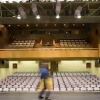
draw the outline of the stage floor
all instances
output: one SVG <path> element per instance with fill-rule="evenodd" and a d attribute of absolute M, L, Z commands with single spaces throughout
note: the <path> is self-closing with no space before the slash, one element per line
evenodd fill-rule
<path fill-rule="evenodd" d="M 53 100 L 100 100 L 100 92 L 51 92 L 50 98 Z M 36 92 L 4 92 L 6 93 L 2 92 L 0 94 L 0 100 L 40 100 L 38 98 L 38 94 L 40 93 Z M 43 98 L 42 100 L 44 100 Z"/>

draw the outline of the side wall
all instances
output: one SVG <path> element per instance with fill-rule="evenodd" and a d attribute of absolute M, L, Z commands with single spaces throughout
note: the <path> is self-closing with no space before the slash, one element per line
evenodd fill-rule
<path fill-rule="evenodd" d="M 66 60 L 62 61 L 59 61 L 58 64 L 58 71 L 75 71 L 73 72 L 78 71 L 88 71 L 95 75 L 99 76 L 100 78 L 100 68 L 96 68 L 95 65 L 95 61 L 93 60 Z M 9 75 L 13 74 L 15 72 L 38 72 L 39 70 L 39 61 L 9 61 L 9 68 L 1 68 L 1 64 L 0 67 L 0 80 L 4 78 Z M 86 68 L 86 63 L 91 63 L 91 68 Z M 17 68 L 13 68 L 13 63 L 17 63 Z"/>
<path fill-rule="evenodd" d="M 60 61 L 58 64 L 58 71 L 89 71 L 91 73 L 100 77 L 100 68 L 96 68 L 95 65 L 95 60 L 77 60 L 71 61 L 73 60 L 69 60 L 65 61 Z M 86 63 L 91 63 L 91 68 L 86 68 Z"/>
<path fill-rule="evenodd" d="M 36 61 L 9 61 L 9 68 L 0 68 L 0 79 L 4 79 L 3 78 L 12 74 L 15 72 L 38 72 L 39 70 L 39 63 Z M 16 63 L 17 64 L 17 68 L 13 68 L 13 63 Z M 0 65 L 0 67 L 1 67 L 1 66 Z"/>

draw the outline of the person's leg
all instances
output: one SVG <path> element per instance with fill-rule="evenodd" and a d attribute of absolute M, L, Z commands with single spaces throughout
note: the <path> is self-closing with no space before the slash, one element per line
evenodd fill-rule
<path fill-rule="evenodd" d="M 49 97 L 51 92 L 49 91 L 47 91 L 45 98 L 47 100 L 51 100 Z"/>
<path fill-rule="evenodd" d="M 46 86 L 46 82 L 44 78 L 43 80 L 44 88 L 42 90 L 39 95 L 39 99 L 45 98 L 42 96 L 45 92 Z"/>
<path fill-rule="evenodd" d="M 48 90 L 45 97 L 45 100 L 51 100 L 49 97 L 51 92 Z M 45 85 L 48 86 L 47 84 Z M 49 89 L 48 87 L 46 88 Z"/>

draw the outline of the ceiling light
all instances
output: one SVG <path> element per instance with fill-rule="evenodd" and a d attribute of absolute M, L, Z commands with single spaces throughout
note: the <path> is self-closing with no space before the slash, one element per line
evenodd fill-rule
<path fill-rule="evenodd" d="M 29 26 L 28 23 L 27 26 Z"/>
<path fill-rule="evenodd" d="M 9 26 L 10 28 L 10 25 Z"/>
<path fill-rule="evenodd" d="M 40 15 L 37 15 L 36 18 L 39 19 L 40 19 Z"/>
<path fill-rule="evenodd" d="M 59 18 L 61 17 L 58 15 L 56 15 L 57 20 Z"/>
<path fill-rule="evenodd" d="M 65 23 L 64 26 L 66 25 Z"/>
<path fill-rule="evenodd" d="M 18 13 L 17 19 L 21 19 L 21 17 Z"/>
<path fill-rule="evenodd" d="M 75 25 L 74 23 L 73 26 Z"/>
<path fill-rule="evenodd" d="M 38 24 L 35 25 L 38 26 Z"/>
<path fill-rule="evenodd" d="M 57 24 L 53 25 L 56 26 L 56 25 Z"/>
<path fill-rule="evenodd" d="M 19 25 L 18 24 L 18 26 L 19 26 Z"/>

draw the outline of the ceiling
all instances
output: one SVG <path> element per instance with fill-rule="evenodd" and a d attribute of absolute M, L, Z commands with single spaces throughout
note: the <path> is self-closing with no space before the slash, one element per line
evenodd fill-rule
<path fill-rule="evenodd" d="M 40 19 L 36 19 L 31 10 L 31 7 L 32 3 L 28 2 L 24 3 L 0 3 L 0 8 L 1 6 L 0 13 L 0 23 L 3 24 L 31 24 L 36 23 L 34 24 L 38 23 L 38 24 L 42 23 L 46 24 L 47 23 L 63 23 L 61 24 L 68 23 L 100 23 L 100 2 L 61 2 L 61 7 L 60 18 L 58 19 L 55 18 L 56 14 L 55 13 L 56 2 L 35 2 L 35 3 L 37 6 L 37 8 L 41 17 Z M 18 7 L 22 7 L 26 13 L 27 16 L 26 19 L 20 19 L 20 20 L 13 16 L 17 16 L 18 14 Z M 78 6 L 81 6 L 82 8 L 82 18 L 80 19 L 74 18 L 74 13 Z"/>

